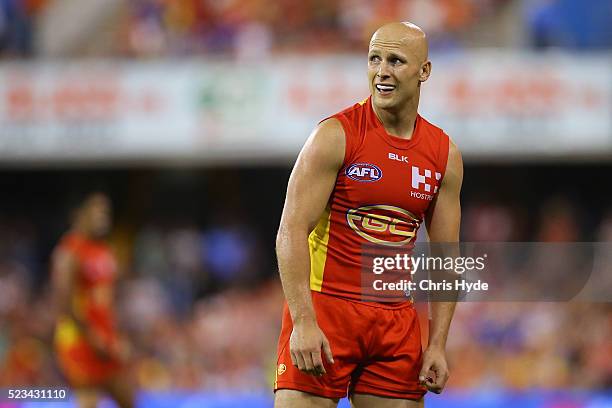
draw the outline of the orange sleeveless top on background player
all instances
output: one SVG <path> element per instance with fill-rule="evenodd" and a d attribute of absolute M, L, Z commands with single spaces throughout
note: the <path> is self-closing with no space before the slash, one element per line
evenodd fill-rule
<path fill-rule="evenodd" d="M 110 349 L 117 340 L 116 328 L 113 310 L 113 287 L 116 279 L 117 271 L 116 261 L 110 249 L 106 243 L 88 238 L 71 232 L 62 238 L 58 249 L 70 252 L 75 259 L 77 265 L 70 302 L 74 314 L 82 319 L 85 325 L 96 333 Z M 90 384 L 103 381 L 118 368 L 118 363 L 112 360 L 101 359 L 89 345 L 73 319 L 67 316 L 61 316 L 58 321 L 55 336 L 55 343 L 60 363 L 70 382 L 74 384 Z"/>
<path fill-rule="evenodd" d="M 325 211 L 309 238 L 311 262 L 310 285 L 311 290 L 350 299 L 363 300 L 362 278 L 363 264 L 363 251 L 365 246 L 397 250 L 410 247 L 416 239 L 416 232 L 423 221 L 424 216 L 439 188 L 446 169 L 449 147 L 449 137 L 439 128 L 417 115 L 414 132 L 409 140 L 388 134 L 374 111 L 369 98 L 331 117 L 342 123 L 345 134 L 346 144 L 344 160 Z"/>

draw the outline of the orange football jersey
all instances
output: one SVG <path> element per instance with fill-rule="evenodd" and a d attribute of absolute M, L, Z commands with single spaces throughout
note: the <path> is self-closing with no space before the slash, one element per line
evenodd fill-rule
<path fill-rule="evenodd" d="M 417 115 L 414 132 L 410 139 L 404 139 L 388 134 L 374 111 L 369 98 L 331 117 L 342 123 L 346 139 L 345 157 L 327 206 L 317 225 L 309 236 L 311 262 L 310 285 L 312 290 L 351 299 L 364 300 L 363 282 L 364 262 L 364 251 L 377 248 L 401 251 L 413 246 L 417 231 L 424 219 L 425 214 L 437 193 L 445 173 L 449 148 L 449 137 L 439 128 Z"/>

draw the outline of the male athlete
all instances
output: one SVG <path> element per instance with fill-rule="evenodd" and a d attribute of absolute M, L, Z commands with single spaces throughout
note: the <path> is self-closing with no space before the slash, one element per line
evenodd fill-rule
<path fill-rule="evenodd" d="M 114 289 L 117 272 L 116 260 L 104 239 L 111 227 L 111 202 L 104 193 L 91 193 L 75 208 L 72 228 L 62 238 L 52 256 L 52 282 L 58 317 L 55 333 L 55 349 L 59 364 L 70 386 L 74 389 L 80 408 L 96 408 L 100 391 L 110 395 L 121 408 L 133 407 L 133 398 L 131 388 L 122 371 L 125 365 L 127 349 L 125 343 L 118 337 L 113 309 L 114 299 Z"/>
<path fill-rule="evenodd" d="M 461 154 L 444 132 L 417 114 L 421 84 L 427 80 L 431 72 L 426 36 L 421 29 L 410 23 L 391 23 L 374 32 L 369 46 L 368 78 L 371 97 L 321 122 L 305 143 L 291 175 L 277 240 L 277 255 L 286 303 L 278 349 L 278 360 L 275 388 L 275 406 L 279 408 L 335 407 L 339 399 L 348 394 L 354 407 L 422 407 L 425 391 L 442 392 L 449 375 L 445 353 L 446 340 L 455 305 L 453 301 L 432 303 L 428 346 L 423 354 L 417 317 L 411 301 L 389 303 L 364 301 L 361 287 L 363 245 L 396 248 L 413 244 L 419 224 L 425 221 L 430 242 L 458 242 L 460 218 L 459 197 L 463 174 Z"/>

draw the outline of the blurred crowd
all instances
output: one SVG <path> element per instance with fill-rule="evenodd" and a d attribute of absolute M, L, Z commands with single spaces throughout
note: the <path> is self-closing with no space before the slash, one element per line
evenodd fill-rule
<path fill-rule="evenodd" d="M 0 55 L 6 58 L 32 56 L 35 51 L 35 44 L 36 23 L 37 19 L 50 1 L 48 0 L 0 0 Z"/>
<path fill-rule="evenodd" d="M 77 16 L 71 9 L 70 3 L 84 10 L 88 7 L 104 21 L 88 24 L 70 35 L 105 43 L 92 49 L 85 46 L 67 51 L 70 57 L 90 54 L 141 57 L 163 57 L 223 54 L 249 58 L 264 58 L 272 52 L 351 52 L 363 48 L 375 28 L 388 21 L 409 20 L 421 25 L 429 35 L 431 48 L 435 50 L 484 46 L 586 49 L 604 49 L 612 46 L 612 11 L 608 0 L 590 0 L 587 7 L 581 0 L 316 0 L 293 1 L 233 0 L 222 1 L 200 0 L 147 0 L 107 1 L 106 6 L 110 13 L 98 12 L 97 0 L 70 0 L 62 2 L 51 0 L 0 0 L 0 51 L 6 56 L 47 55 L 46 44 L 40 37 L 55 35 L 52 30 L 40 30 L 41 26 L 62 24 L 61 13 L 66 14 L 65 23 L 73 22 Z M 94 26 L 99 26 L 98 32 L 91 31 Z"/>
<path fill-rule="evenodd" d="M 132 345 L 133 377 L 141 390 L 268 390 L 274 378 L 276 341 L 279 332 L 283 294 L 274 268 L 264 271 L 273 260 L 273 253 L 257 234 L 258 227 L 246 217 L 236 223 L 224 222 L 220 215 L 218 221 L 202 228 L 195 223 L 178 225 L 151 224 L 135 230 L 129 240 L 118 224 L 112 240 L 124 267 L 117 305 L 122 327 Z M 488 302 L 459 304 L 448 346 L 452 375 L 449 387 L 490 389 L 565 388 L 606 389 L 612 386 L 612 308 L 609 303 L 561 302 L 551 303 Z M 40 248 L 40 232 L 25 218 L 4 218 L 0 224 L 0 386 L 23 384 L 57 384 L 62 382 L 50 347 L 53 322 L 49 301 L 47 266 L 34 255 Z M 599 241 L 612 241 L 612 207 L 596 221 L 592 230 L 585 230 L 584 219 L 566 196 L 560 195 L 532 209 L 494 200 L 464 199 L 463 241 L 535 241 L 562 242 L 579 241 L 587 237 Z M 427 325 L 427 306 L 420 305 L 421 325 Z M 538 220 L 530 230 L 526 224 L 530 221 L 528 213 Z M 41 270 L 43 277 L 37 280 L 35 269 Z"/>
<path fill-rule="evenodd" d="M 496 13 L 507 4 L 507 0 L 449 0 L 435 1 L 411 0 L 337 0 L 331 1 L 311 0 L 298 2 L 287 0 L 268 2 L 259 0 L 214 2 L 193 0 L 179 3 L 170 1 L 140 0 L 132 3 L 129 9 L 129 21 L 126 31 L 130 48 L 127 52 L 134 55 L 200 54 L 222 52 L 255 58 L 267 55 L 270 50 L 285 52 L 349 52 L 362 48 L 376 28 L 382 24 L 399 18 L 417 21 L 428 31 L 433 48 L 461 46 L 461 34 L 473 29 L 474 25 Z"/>

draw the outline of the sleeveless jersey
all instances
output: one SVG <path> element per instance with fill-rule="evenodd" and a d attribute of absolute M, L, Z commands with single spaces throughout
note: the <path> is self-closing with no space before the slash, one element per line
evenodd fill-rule
<path fill-rule="evenodd" d="M 345 155 L 326 209 L 309 237 L 309 244 L 311 264 L 310 281 L 311 290 L 356 300 L 364 300 L 362 287 L 363 251 L 367 248 L 380 248 L 388 251 L 405 249 L 413 246 L 418 228 L 424 220 L 424 216 L 438 190 L 445 173 L 449 148 L 449 138 L 442 130 L 417 115 L 412 137 L 408 140 L 388 134 L 372 108 L 371 97 L 332 116 L 340 121 L 344 130 L 346 142 Z"/>
<path fill-rule="evenodd" d="M 88 238 L 74 233 L 68 233 L 61 241 L 58 247 L 71 253 L 76 260 L 77 268 L 71 301 L 71 305 L 76 315 L 81 317 L 90 327 L 98 332 L 105 340 L 110 342 L 114 340 L 115 330 L 115 322 L 113 310 L 113 292 L 117 271 L 116 262 L 111 250 L 106 243 Z"/>

